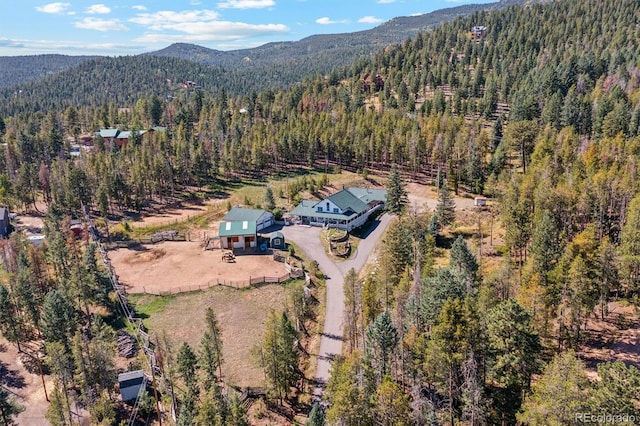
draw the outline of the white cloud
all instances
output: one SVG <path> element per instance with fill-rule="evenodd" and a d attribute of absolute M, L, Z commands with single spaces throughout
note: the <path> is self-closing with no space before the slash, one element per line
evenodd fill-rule
<path fill-rule="evenodd" d="M 45 13 L 54 14 L 60 14 L 66 11 L 70 7 L 70 3 L 65 3 L 57 2 L 55 3 L 51 3 L 43 6 L 39 6 L 35 8 L 37 11 Z"/>
<path fill-rule="evenodd" d="M 394 3 L 397 1 L 395 0 L 377 0 L 377 3 L 380 4 L 389 4 Z"/>
<path fill-rule="evenodd" d="M 97 4 L 89 6 L 86 12 L 88 14 L 109 14 L 111 11 L 111 9 L 103 4 Z"/>
<path fill-rule="evenodd" d="M 238 22 L 217 21 L 207 22 L 191 23 L 187 25 L 176 23 L 161 26 L 163 30 L 172 30 L 183 34 L 167 33 L 147 33 L 135 40 L 139 42 L 153 43 L 192 42 L 219 41 L 231 41 L 280 33 L 285 33 L 290 30 L 286 25 L 278 24 L 270 24 L 256 25 Z"/>
<path fill-rule="evenodd" d="M 97 18 L 87 17 L 80 21 L 76 21 L 74 24 L 76 28 L 87 29 L 101 31 L 126 31 L 130 30 L 117 19 L 105 20 Z"/>
<path fill-rule="evenodd" d="M 132 6 L 132 9 L 140 11 L 146 11 L 147 9 L 147 7 L 143 5 L 136 5 Z"/>
<path fill-rule="evenodd" d="M 148 26 L 154 30 L 159 30 L 164 28 L 168 28 L 177 23 L 182 24 L 188 24 L 213 21 L 218 18 L 219 15 L 216 11 L 204 9 L 203 10 L 183 11 L 179 12 L 171 11 L 160 11 L 153 13 L 142 13 L 133 18 L 129 19 L 129 21 L 137 24 Z"/>
<path fill-rule="evenodd" d="M 340 24 L 346 24 L 350 22 L 347 20 L 341 20 L 335 21 L 337 20 L 332 20 L 328 17 L 322 17 L 315 20 L 316 23 L 321 25 Z"/>
<path fill-rule="evenodd" d="M 262 8 L 271 7 L 275 5 L 275 0 L 226 0 L 228 1 L 220 2 L 217 4 L 219 8 L 224 9 L 255 9 Z"/>
<path fill-rule="evenodd" d="M 241 22 L 220 21 L 218 12 L 207 9 L 200 10 L 172 11 L 165 10 L 152 13 L 140 13 L 128 21 L 147 27 L 147 32 L 135 40 L 139 42 L 149 43 L 196 42 L 220 41 L 229 42 L 268 35 L 286 33 L 290 31 L 285 24 L 262 24 L 258 25 Z"/>
<path fill-rule="evenodd" d="M 138 53 L 144 50 L 144 47 L 139 45 L 107 43 L 88 43 L 79 41 L 57 40 L 37 40 L 0 38 L 0 55 L 11 54 L 18 54 L 22 55 L 29 54 L 40 54 L 44 52 L 60 53 L 76 55 L 80 54 L 91 55 L 109 55 Z"/>
<path fill-rule="evenodd" d="M 375 16 L 364 16 L 357 21 L 360 23 L 375 24 L 383 22 L 383 19 L 374 17 Z"/>

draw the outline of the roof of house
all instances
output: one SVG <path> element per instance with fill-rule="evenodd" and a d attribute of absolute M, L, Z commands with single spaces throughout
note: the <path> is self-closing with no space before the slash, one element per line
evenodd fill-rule
<path fill-rule="evenodd" d="M 120 130 L 118 129 L 111 128 L 109 129 L 99 129 L 98 133 L 101 137 L 106 138 L 113 138 L 117 136 L 120 132 Z"/>
<path fill-rule="evenodd" d="M 118 380 L 120 383 L 136 379 L 140 379 L 144 377 L 144 371 L 142 370 L 133 370 L 135 371 L 131 371 L 120 373 L 118 375 Z"/>
<path fill-rule="evenodd" d="M 284 235 L 281 232 L 277 231 L 275 232 L 273 232 L 270 236 L 270 240 L 273 240 L 275 238 L 279 238 L 284 239 Z"/>
<path fill-rule="evenodd" d="M 263 214 L 268 213 L 264 210 L 254 209 L 245 208 L 241 207 L 233 207 L 223 218 L 223 220 L 228 221 L 257 221 Z"/>
<path fill-rule="evenodd" d="M 318 212 L 316 206 L 320 205 L 323 201 L 304 200 L 289 213 L 293 216 L 308 217 L 348 220 L 369 208 L 369 203 L 374 202 L 385 202 L 387 191 L 382 189 L 356 188 L 352 188 L 344 189 L 336 193 L 329 196 L 324 200 L 329 200 L 339 207 L 346 214 L 341 214 L 326 212 Z"/>
<path fill-rule="evenodd" d="M 257 226 L 255 220 L 245 220 L 243 221 L 222 221 L 220 225 L 219 232 L 220 237 L 232 236 L 251 235 L 255 235 L 257 232 Z"/>
<path fill-rule="evenodd" d="M 387 190 L 383 189 L 361 188 L 355 187 L 351 187 L 347 190 L 357 197 L 362 201 L 367 204 L 373 201 L 379 201 L 386 202 L 387 194 Z"/>
<path fill-rule="evenodd" d="M 346 214 L 326 212 L 317 212 L 316 206 L 321 202 L 310 200 L 303 200 L 288 214 L 291 216 L 308 217 L 312 217 L 324 219 L 328 219 L 349 220 L 359 214 L 350 209 Z"/>
<path fill-rule="evenodd" d="M 340 191 L 329 196 L 325 200 L 330 201 L 340 208 L 344 213 L 351 211 L 355 213 L 360 213 L 367 210 L 367 204 L 365 203 L 348 190 L 343 190 Z M 319 204 L 323 202 L 323 199 Z"/>

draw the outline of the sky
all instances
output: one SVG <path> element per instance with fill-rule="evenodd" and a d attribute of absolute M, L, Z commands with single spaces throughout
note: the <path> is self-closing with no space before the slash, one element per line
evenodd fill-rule
<path fill-rule="evenodd" d="M 73 55 L 98 55 L 109 56 L 132 55 L 161 49 L 175 42 L 191 43 L 217 50 L 230 50 L 256 47 L 269 42 L 294 41 L 316 34 L 355 32 L 372 28 L 397 16 L 410 16 L 470 3 L 488 3 L 494 0 L 92 0 L 38 1 L 34 0 L 0 0 L 0 56 L 32 55 L 50 53 Z"/>

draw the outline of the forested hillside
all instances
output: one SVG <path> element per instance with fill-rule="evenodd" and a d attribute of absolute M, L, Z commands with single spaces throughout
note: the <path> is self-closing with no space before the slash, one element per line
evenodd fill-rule
<path fill-rule="evenodd" d="M 61 109 L 39 104 L 36 112 L 19 98 L 9 100 L 0 128 L 6 147 L 0 165 L 0 202 L 14 206 L 30 206 L 38 196 L 66 212 L 76 212 L 83 202 L 99 216 L 118 215 L 175 197 L 180 190 L 290 172 L 303 167 L 384 172 L 410 180 L 434 183 L 441 197 L 436 211 L 401 213 L 388 232 L 377 272 L 360 280 L 354 273 L 345 281 L 347 354 L 337 360 L 327 390 L 329 424 L 500 424 L 563 425 L 580 423 L 575 413 L 609 413 L 640 417 L 640 378 L 636 366 L 601 362 L 596 373 L 606 380 L 591 380 L 576 354 L 590 337 L 586 322 L 606 316 L 611 298 L 637 305 L 640 294 L 640 67 L 640 2 L 630 0 L 561 0 L 462 17 L 325 76 L 312 76 L 284 91 L 267 90 L 235 96 L 223 86 L 213 91 L 206 85 L 220 77 L 204 67 L 189 75 L 190 63 L 174 81 L 193 80 L 203 88 L 187 85 L 168 94 L 155 90 L 133 71 L 149 62 L 158 68 L 146 78 L 167 83 L 159 58 L 148 57 L 120 62 L 104 74 L 90 74 L 95 68 L 87 68 L 87 79 L 106 83 L 97 91 L 85 90 L 100 106 L 66 105 Z M 487 262 L 477 258 L 468 234 L 452 227 L 451 192 L 489 195 L 496 201 L 495 216 L 504 231 L 504 242 Z M 101 127 L 141 130 L 163 125 L 168 131 L 134 136 L 121 151 L 97 139 L 94 152 L 71 159 L 68 152 L 70 140 Z M 117 80 L 128 80 L 141 86 L 136 96 L 117 98 Z M 476 25 L 486 26 L 486 35 L 473 40 L 469 30 Z M 65 92 L 62 80 L 49 80 L 49 90 Z M 299 197 L 300 185 L 288 185 L 290 200 Z M 250 84 L 238 75 L 236 84 Z"/>
<path fill-rule="evenodd" d="M 231 95 L 247 95 L 253 92 L 283 89 L 310 76 L 322 75 L 349 65 L 358 58 L 367 57 L 389 45 L 400 43 L 418 33 L 460 16 L 465 16 L 479 10 L 502 9 L 523 0 L 504 0 L 495 3 L 459 6 L 412 17 L 398 17 L 373 29 L 352 33 L 317 35 L 293 42 L 269 43 L 255 48 L 226 51 L 214 50 L 191 44 L 177 43 L 159 51 L 136 56 L 98 58 L 89 62 L 90 57 L 74 57 L 59 55 L 46 55 L 27 57 L 0 57 L 0 93 L 7 101 L 0 106 L 0 116 L 9 115 L 24 111 L 45 111 L 51 108 L 63 109 L 68 106 L 94 106 L 112 102 L 121 108 L 141 96 L 153 93 L 159 96 L 171 95 L 172 89 L 166 85 L 167 79 L 177 84 L 194 80 L 204 90 L 214 93 L 222 88 Z M 120 78 L 124 69 L 127 69 L 127 78 Z"/>
<path fill-rule="evenodd" d="M 54 74 L 73 67 L 83 62 L 93 58 L 92 56 L 73 56 L 49 54 L 43 55 L 6 57 L 0 57 L 0 87 L 5 87 L 25 82 L 31 80 L 35 80 L 51 74 Z"/>

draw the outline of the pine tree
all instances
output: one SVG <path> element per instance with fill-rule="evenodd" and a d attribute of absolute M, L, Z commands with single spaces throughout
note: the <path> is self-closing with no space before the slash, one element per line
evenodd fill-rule
<path fill-rule="evenodd" d="M 558 426 L 578 424 L 576 417 L 577 413 L 589 412 L 588 401 L 589 385 L 584 366 L 572 351 L 557 355 L 547 367 L 541 377 L 537 380 L 532 393 L 526 400 L 521 411 L 517 417 L 519 423 L 535 426 Z"/>
<path fill-rule="evenodd" d="M 460 234 L 453 243 L 450 253 L 450 268 L 459 270 L 467 284 L 467 291 L 469 294 L 477 280 L 477 275 L 479 266 L 475 257 L 469 249 L 466 242 Z"/>
<path fill-rule="evenodd" d="M 75 319 L 73 308 L 64 295 L 58 290 L 52 290 L 46 295 L 42 310 L 42 334 L 47 342 L 61 342 L 68 347 L 68 343 L 76 328 Z"/>
<path fill-rule="evenodd" d="M 384 377 L 389 371 L 392 354 L 399 342 L 398 332 L 391 320 L 390 314 L 386 311 L 378 316 L 372 324 L 368 327 L 366 335 L 367 337 L 367 347 L 368 355 L 370 355 L 375 366 L 379 368 L 379 374 L 380 378 Z"/>
<path fill-rule="evenodd" d="M 519 409 L 522 397 L 529 389 L 531 377 L 538 369 L 538 359 L 541 348 L 538 336 L 531 328 L 531 315 L 516 302 L 511 299 L 496 306 L 487 315 L 487 338 L 489 346 L 488 375 L 495 388 L 494 403 L 502 420 L 511 423 L 515 422 L 515 415 Z"/>
<path fill-rule="evenodd" d="M 640 194 L 631 200 L 627 211 L 625 224 L 622 230 L 620 239 L 621 239 L 620 251 L 621 259 L 620 271 L 622 280 L 628 292 L 636 290 L 640 287 Z"/>
<path fill-rule="evenodd" d="M 448 226 L 454 222 L 455 218 L 455 202 L 446 184 L 443 184 L 439 189 L 439 193 L 438 200 L 435 211 L 435 216 L 440 227 Z"/>
<path fill-rule="evenodd" d="M 393 381 L 391 377 L 387 374 L 383 379 L 375 394 L 375 399 L 376 403 L 375 412 L 377 424 L 384 426 L 408 426 L 412 424 L 410 420 L 410 413 L 409 398 L 400 386 Z"/>
<path fill-rule="evenodd" d="M 273 210 L 276 207 L 274 195 L 272 190 L 271 187 L 267 186 L 265 190 L 264 202 L 265 204 L 265 209 L 269 210 Z"/>
<path fill-rule="evenodd" d="M 293 325 L 285 313 L 278 315 L 272 310 L 267 319 L 265 338 L 260 351 L 261 363 L 270 385 L 271 389 L 280 401 L 288 395 L 291 387 L 295 385 L 300 376 L 300 371 L 298 365 L 298 352 L 296 346 L 297 338 L 297 334 Z"/>
<path fill-rule="evenodd" d="M 398 166 L 394 163 L 391 168 L 386 187 L 387 191 L 386 209 L 390 212 L 396 214 L 401 213 L 408 201 L 404 182 L 400 174 Z"/>
<path fill-rule="evenodd" d="M 188 390 L 188 398 L 196 398 L 198 394 L 197 373 L 198 366 L 196 354 L 195 354 L 188 343 L 184 342 L 180 347 L 177 358 L 177 369 L 179 374 Z"/>
<path fill-rule="evenodd" d="M 205 374 L 204 382 L 206 390 L 211 388 L 222 375 L 223 349 L 221 332 L 215 314 L 210 306 L 206 312 L 205 320 L 207 325 L 207 330 L 205 332 L 201 341 L 200 360 L 200 365 Z"/>
<path fill-rule="evenodd" d="M 18 425 L 12 418 L 21 412 L 24 411 L 24 407 L 15 402 L 10 396 L 8 391 L 1 387 L 0 388 L 0 426 L 7 426 Z"/>
<path fill-rule="evenodd" d="M 324 413 L 320 405 L 316 402 L 314 403 L 307 420 L 304 426 L 324 426 L 325 424 Z"/>

